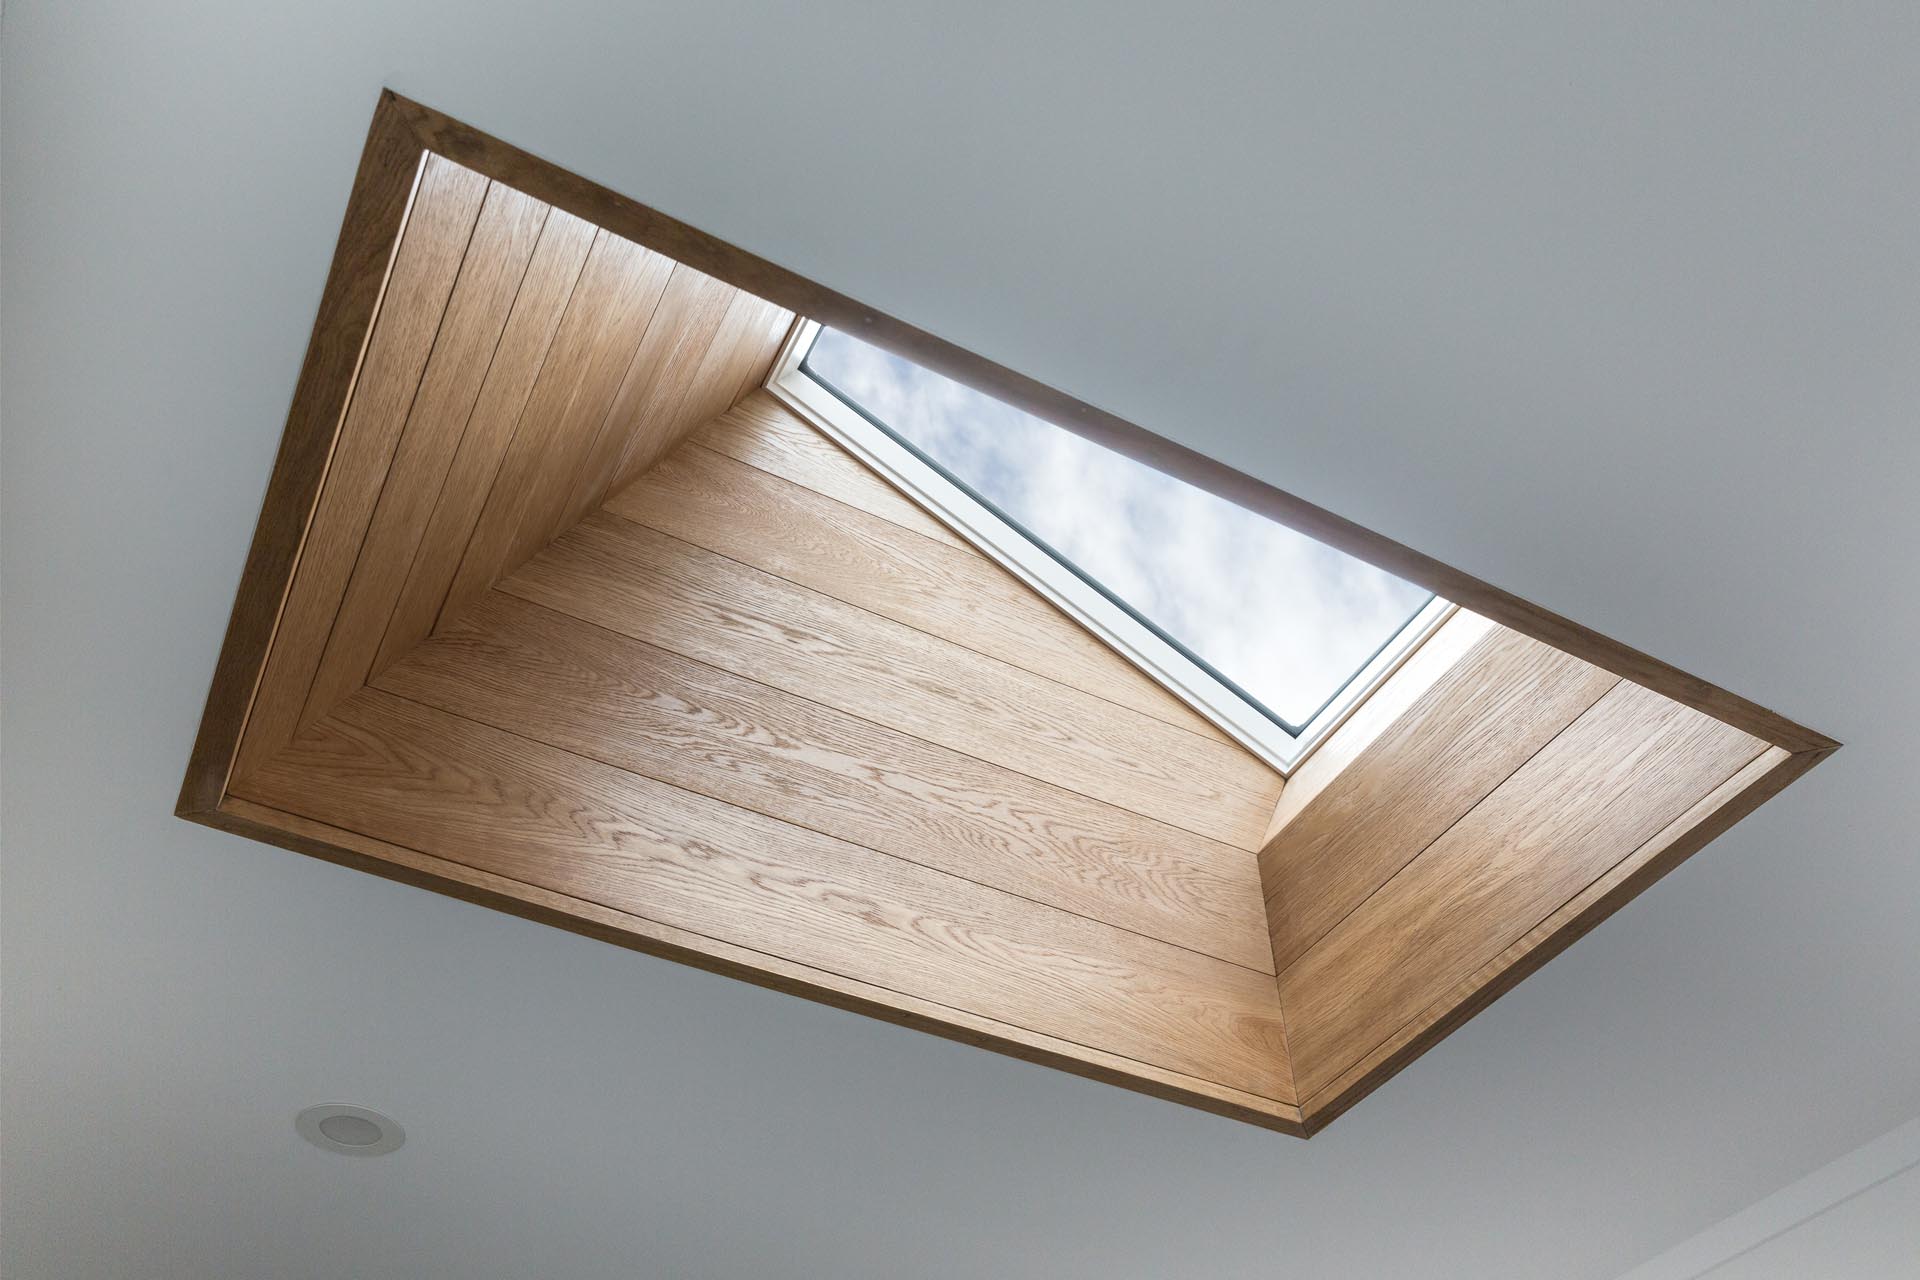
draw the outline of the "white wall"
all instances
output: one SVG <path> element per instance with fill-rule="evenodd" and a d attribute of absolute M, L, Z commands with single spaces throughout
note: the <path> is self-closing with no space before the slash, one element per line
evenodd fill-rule
<path fill-rule="evenodd" d="M 1803 1280 L 1808 1277 L 1832 1277 L 1838 1280 L 1904 1280 L 1920 1274 L 1920 1118 L 1854 1150 L 1630 1271 L 1622 1280 Z"/>

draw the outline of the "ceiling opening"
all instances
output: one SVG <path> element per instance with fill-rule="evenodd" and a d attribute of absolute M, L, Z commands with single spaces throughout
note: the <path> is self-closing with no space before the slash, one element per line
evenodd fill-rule
<path fill-rule="evenodd" d="M 177 810 L 191 819 L 620 944 L 1289 1133 L 1313 1133 L 1836 747 L 1830 739 L 881 315 L 414 103 L 386 94 L 376 114 Z"/>

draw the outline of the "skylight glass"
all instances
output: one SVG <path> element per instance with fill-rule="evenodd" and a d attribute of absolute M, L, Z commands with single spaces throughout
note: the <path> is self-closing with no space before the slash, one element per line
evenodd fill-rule
<path fill-rule="evenodd" d="M 1023 536 L 1290 735 L 1297 735 L 1433 601 L 1433 594 L 1282 525 L 846 334 L 822 327 L 800 369 Z"/>

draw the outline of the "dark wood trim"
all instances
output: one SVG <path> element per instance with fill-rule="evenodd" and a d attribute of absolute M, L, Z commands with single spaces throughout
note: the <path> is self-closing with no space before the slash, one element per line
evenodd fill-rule
<path fill-rule="evenodd" d="M 1838 742 L 1750 701 L 1172 441 L 859 302 L 429 108 L 389 93 L 381 101 L 413 126 L 425 147 L 740 288 L 874 343 L 1419 584 L 1456 603 L 1795 753 L 1833 748 Z"/>
<path fill-rule="evenodd" d="M 602 941 L 1072 1074 L 1296 1137 L 1306 1136 L 1299 1108 L 1044 1036 L 963 1011 L 904 996 L 579 900 L 496 876 L 238 798 L 228 798 L 219 807 L 181 814 L 196 823 Z"/>
<path fill-rule="evenodd" d="M 211 811 L 220 803 L 306 530 L 406 218 L 424 150 L 415 131 L 391 94 L 383 94 L 371 123 L 281 442 L 268 484 L 176 808 L 183 816 Z"/>
<path fill-rule="evenodd" d="M 1319 1131 L 1524 980 L 1694 854 L 1833 753 L 1833 747 L 1791 753 L 1637 865 L 1609 884 L 1613 871 L 1594 883 L 1604 891 L 1579 895 L 1422 1012 L 1416 1019 L 1302 1104 L 1307 1137 Z"/>

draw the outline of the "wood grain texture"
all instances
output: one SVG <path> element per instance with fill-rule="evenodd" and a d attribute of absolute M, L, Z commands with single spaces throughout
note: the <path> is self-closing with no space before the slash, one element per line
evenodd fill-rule
<path fill-rule="evenodd" d="M 703 421 L 730 406 L 744 365 L 758 360 L 779 339 L 764 332 L 777 308 L 696 273 L 688 273 L 658 254 L 603 231 L 597 235 L 467 538 L 432 625 L 453 616 L 574 522 L 601 493 L 618 460 L 643 468 Z M 418 613 L 410 611 L 402 635 L 416 635 Z M 387 650 L 390 658 L 405 650 L 396 645 Z"/>
<path fill-rule="evenodd" d="M 1300 1108 L 1106 1052 L 1043 1035 L 966 1010 L 943 1005 L 682 930 L 230 795 L 218 809 L 182 815 L 200 824 L 634 950 L 948 1039 L 1289 1135 L 1305 1136 Z"/>
<path fill-rule="evenodd" d="M 391 97 L 383 93 L 361 154 L 303 361 L 177 800 L 176 812 L 185 818 L 213 812 L 224 792 L 342 416 L 345 412 L 410 207 L 424 157 L 415 129 Z"/>
<path fill-rule="evenodd" d="M 849 468 L 849 454 L 765 391 L 750 393 L 730 412 L 706 424 L 688 438 L 693 443 L 802 486 L 821 495 L 952 547 L 967 548 L 971 545 L 863 463 Z"/>
<path fill-rule="evenodd" d="M 596 234 L 593 226 L 563 211 L 551 210 L 467 424 L 389 620 L 373 668 L 382 670 L 429 635 L 440 615 L 457 570 L 574 289 Z"/>
<path fill-rule="evenodd" d="M 311 726 L 275 762 L 235 785 L 241 797 L 671 926 L 941 1004 L 990 1009 L 1014 1025 L 1282 1102 L 1292 1102 L 1276 996 L 1270 978 L 668 786 L 369 688 Z"/>
<path fill-rule="evenodd" d="M 1283 970 L 1618 683 L 1618 677 L 1474 615 L 1457 613 L 1390 682 L 1424 687 L 1400 709 L 1392 687 L 1381 688 L 1289 781 L 1276 809 L 1277 828 L 1260 855 L 1276 964 Z M 1445 662 L 1431 677 L 1419 659 Z"/>
<path fill-rule="evenodd" d="M 620 467 L 628 458 L 636 459 L 636 475 L 674 447 L 693 426 L 699 367 L 737 290 L 683 266 L 676 265 L 609 408 L 606 426 L 576 478 L 561 525 L 568 528 L 603 501 Z"/>
<path fill-rule="evenodd" d="M 577 474 L 605 425 L 621 380 L 634 355 L 673 270 L 672 261 L 617 237 L 603 235 L 587 263 L 571 314 L 579 314 L 578 348 L 563 344 L 569 335 L 565 322 L 550 367 L 554 372 L 553 395 L 545 397 L 537 383 L 522 432 L 537 444 L 537 465 L 532 468 L 518 526 L 509 542 L 506 561 L 489 574 L 488 583 L 508 566 L 523 562 L 560 531 Z"/>
<path fill-rule="evenodd" d="M 381 689 L 670 784 L 1244 967 L 1273 972 L 1252 855 L 1085 798 L 495 591 L 375 682 Z"/>
<path fill-rule="evenodd" d="M 412 100 L 388 93 L 382 103 L 404 117 L 429 148 L 794 312 L 848 332 L 935 371 L 1389 571 L 1491 619 L 1788 749 L 1830 751 L 1837 742 L 1774 712 L 1193 450 L 835 291 Z"/>
<path fill-rule="evenodd" d="M 381 95 L 178 804 L 191 819 L 428 886 L 597 936 L 1294 1133 L 1319 1127 L 1688 854 L 1832 751 L 1832 739 L 1202 457 L 845 298 L 399 96 Z M 360 394 L 378 385 L 396 408 L 380 431 L 391 431 L 404 443 L 410 393 L 379 336 L 385 306 L 432 295 L 404 257 L 426 170 L 440 168 L 431 150 L 553 207 L 374 660 L 375 669 L 389 668 L 428 634 L 447 594 L 570 300 L 597 227 L 678 261 L 688 271 L 755 294 L 752 307 L 731 297 L 714 328 L 734 336 L 715 353 L 712 345 L 692 364 L 714 372 L 713 393 L 742 399 L 737 424 L 766 399 L 751 390 L 764 375 L 760 357 L 748 358 L 749 334 L 776 329 L 783 311 L 798 311 L 862 336 L 1433 589 L 1499 622 L 1779 745 L 1754 757 L 1703 799 L 1695 792 L 1679 815 L 1623 856 L 1610 860 L 1601 847 L 1633 826 L 1621 813 L 1724 748 L 1723 729 L 1701 728 L 1693 745 L 1674 745 L 1694 731 L 1640 727 L 1648 736 L 1628 744 L 1625 754 L 1644 763 L 1617 766 L 1646 772 L 1620 797 L 1601 783 L 1573 783 L 1580 811 L 1593 796 L 1603 796 L 1591 826 L 1576 811 L 1561 830 L 1552 815 L 1510 793 L 1516 779 L 1543 768 L 1567 739 L 1623 691 L 1618 687 L 1353 912 L 1287 971 L 1294 982 L 1317 956 L 1339 944 L 1371 965 L 1379 951 L 1412 948 L 1420 963 L 1391 965 L 1374 979 L 1354 985 L 1358 961 L 1329 968 L 1334 984 L 1318 999 L 1363 1007 L 1364 1034 L 1308 1031 L 1323 1059 L 1328 1038 L 1363 1046 L 1330 1077 L 1316 1067 L 1310 1111 L 1121 1053 L 889 988 L 891 973 L 868 982 L 812 966 L 754 945 L 725 941 L 244 799 L 230 790 L 244 739 L 265 758 L 277 755 L 272 740 L 299 720 L 299 708 L 313 691 L 329 630 L 307 625 L 324 613 L 329 620 L 346 592 L 337 590 L 330 606 L 308 599 L 298 578 L 308 563 L 358 562 L 368 521 L 383 523 L 378 500 L 363 485 L 334 483 L 391 469 L 363 454 L 364 439 L 378 433 L 350 429 Z M 719 424 L 702 441 L 716 452 L 910 528 L 897 503 L 890 514 L 863 470 L 840 470 L 837 490 L 795 473 L 818 463 L 805 447 L 763 431 L 756 440 Z M 1036 989 L 1020 988 L 1038 1014 L 1028 1021 L 1096 1016 L 1125 1008 L 1153 1010 L 1136 1027 L 1141 1035 L 1158 1039 L 1145 1024 L 1165 1014 L 1165 985 L 1150 998 L 1123 982 L 1076 1015 L 1063 994 L 1076 979 L 1044 977 Z M 461 782 L 457 770 L 387 771 L 394 785 L 368 783 L 379 805 L 402 806 L 470 787 L 498 803 L 501 795 L 476 776 Z M 521 851 L 531 859 L 555 831 L 623 831 L 635 815 L 625 793 L 583 809 L 543 810 L 546 832 Z M 597 430 L 576 439 L 576 465 L 558 523 L 565 524 L 614 453 L 611 418 L 602 417 Z M 1419 877 L 1453 897 L 1432 907 L 1460 930 L 1448 935 L 1437 918 L 1395 901 Z M 1247 1031 L 1223 1032 L 1211 1014 L 1184 1024 L 1190 1043 L 1247 1044 Z M 468 765 L 480 726 L 426 746 L 414 764 L 451 749 Z M 1078 919 L 1072 912 L 984 884 L 976 892 L 1023 905 L 1044 918 Z M 1476 817 L 1508 803 L 1505 817 L 1487 821 L 1478 851 L 1450 845 Z M 777 695 L 833 722 L 879 728 L 856 715 L 807 701 L 805 693 Z M 713 614 L 749 632 L 786 623 L 725 605 Z M 860 847 L 856 852 L 926 877 L 941 877 L 938 867 Z M 937 680 L 925 690 L 957 716 L 981 712 Z M 1217 966 L 1233 975 L 1249 971 L 1200 953 L 1167 946 L 1185 962 Z M 821 788 L 806 800 L 827 808 L 839 803 L 829 785 L 855 785 L 807 774 Z M 456 853 L 463 832 L 437 833 L 431 817 L 422 840 Z M 306 772 L 301 757 L 270 758 L 271 769 Z M 1211 979 L 1183 969 L 1181 980 L 1221 996 Z M 1362 946 L 1346 933 L 1371 920 L 1377 935 Z M 805 761 L 832 773 L 846 765 L 809 753 Z M 1106 924 L 1112 934 L 1143 946 L 1153 939 Z M 1070 749 L 1042 733 L 1040 757 Z M 360 530 L 341 518 L 342 504 L 361 511 Z M 820 639 L 816 628 L 790 628 L 801 644 Z M 365 690 L 340 704 L 354 708 L 381 695 Z M 619 744 L 639 761 L 643 746 L 636 737 Z M 327 717 L 310 726 L 317 734 L 338 734 Z M 1125 975 L 1147 975 L 1153 966 L 1120 964 Z M 620 441 L 619 462 L 646 442 Z M 578 233 L 569 264 L 564 243 L 570 227 Z M 1062 886 L 1073 885 L 1077 874 L 1058 864 Z M 996 699 L 984 706 L 988 719 L 1004 714 Z M 630 360 L 617 380 L 623 391 L 635 366 Z M 1450 850 L 1444 875 L 1431 856 Z M 1206 779 L 1209 760 L 1187 762 Z M 286 678 L 309 661 L 306 680 Z M 1588 863 L 1606 864 L 1580 884 Z M 1083 883 L 1105 887 L 1104 870 Z M 1261 1069 L 1273 1069 L 1271 1054 L 1260 1053 Z M 405 327 L 423 326 L 430 306 Z M 1303 810 L 1314 796 L 1305 792 L 1294 800 Z M 942 541 L 939 527 L 915 531 Z M 1593 777 L 1612 777 L 1595 759 Z M 1234 842 L 1257 848 L 1260 834 Z M 739 634 L 728 641 L 757 653 Z M 325 773 L 306 781 L 324 791 Z M 673 878 L 670 857 L 656 869 Z M 450 625 L 447 642 L 466 633 Z M 1278 1032 L 1261 1026 L 1251 1039 Z M 456 275 L 450 266 L 445 283 L 450 291 Z"/>
<path fill-rule="evenodd" d="M 756 325 L 747 327 L 743 340 L 740 367 L 744 371 L 729 408 L 764 388 L 780 350 L 799 319 L 794 312 L 764 299 L 757 299 L 763 308 Z"/>
<path fill-rule="evenodd" d="M 1625 904 L 1817 763 L 1818 756 L 1769 747 L 1738 772 L 1499 953 L 1439 996 L 1308 1100 L 1312 1109 L 1306 1116 L 1309 1133 L 1319 1130 L 1572 944 Z"/>
<path fill-rule="evenodd" d="M 611 493 L 633 482 L 693 430 L 728 410 L 752 386 L 756 371 L 762 380 L 793 320 L 792 313 L 753 295 L 719 285 L 725 301 L 716 318 L 713 314 L 717 282 L 697 274 L 684 323 L 696 337 L 711 332 L 696 345 L 682 340 L 669 351 L 669 376 L 636 388 L 634 416 L 648 426 L 631 434 L 627 446 L 612 469 L 612 483 L 602 485 L 575 506 L 576 520 Z"/>
<path fill-rule="evenodd" d="M 993 658 L 1217 741 L 1225 738 L 1201 716 L 1032 589 L 977 550 L 956 548 L 692 443 L 662 460 L 650 473 L 607 500 L 607 511 Z M 857 466 L 849 456 L 842 468 Z"/>
<path fill-rule="evenodd" d="M 417 390 L 488 183 L 482 176 L 432 156 L 425 165 L 389 281 L 302 546 L 298 564 L 239 749 L 236 773 L 259 765 L 292 737 L 308 697 L 334 617 L 338 610 L 403 425 Z"/>
<path fill-rule="evenodd" d="M 1760 754 L 1767 744 L 1639 686 L 1622 681 L 1283 972 L 1280 982 L 1301 1095 L 1311 1097 L 1447 990 L 1497 954 Z"/>
<path fill-rule="evenodd" d="M 591 516 L 501 585 L 503 590 L 654 645 L 834 707 L 1194 833 L 1250 850 L 1258 840 L 1279 790 L 1278 776 L 1238 747 L 1220 744 L 1023 671 L 604 512 Z"/>
<path fill-rule="evenodd" d="M 306 715 L 315 715 L 364 684 L 489 368 L 549 209 L 543 204 L 495 183 L 488 190 L 423 376 L 387 473 L 308 697 Z"/>

